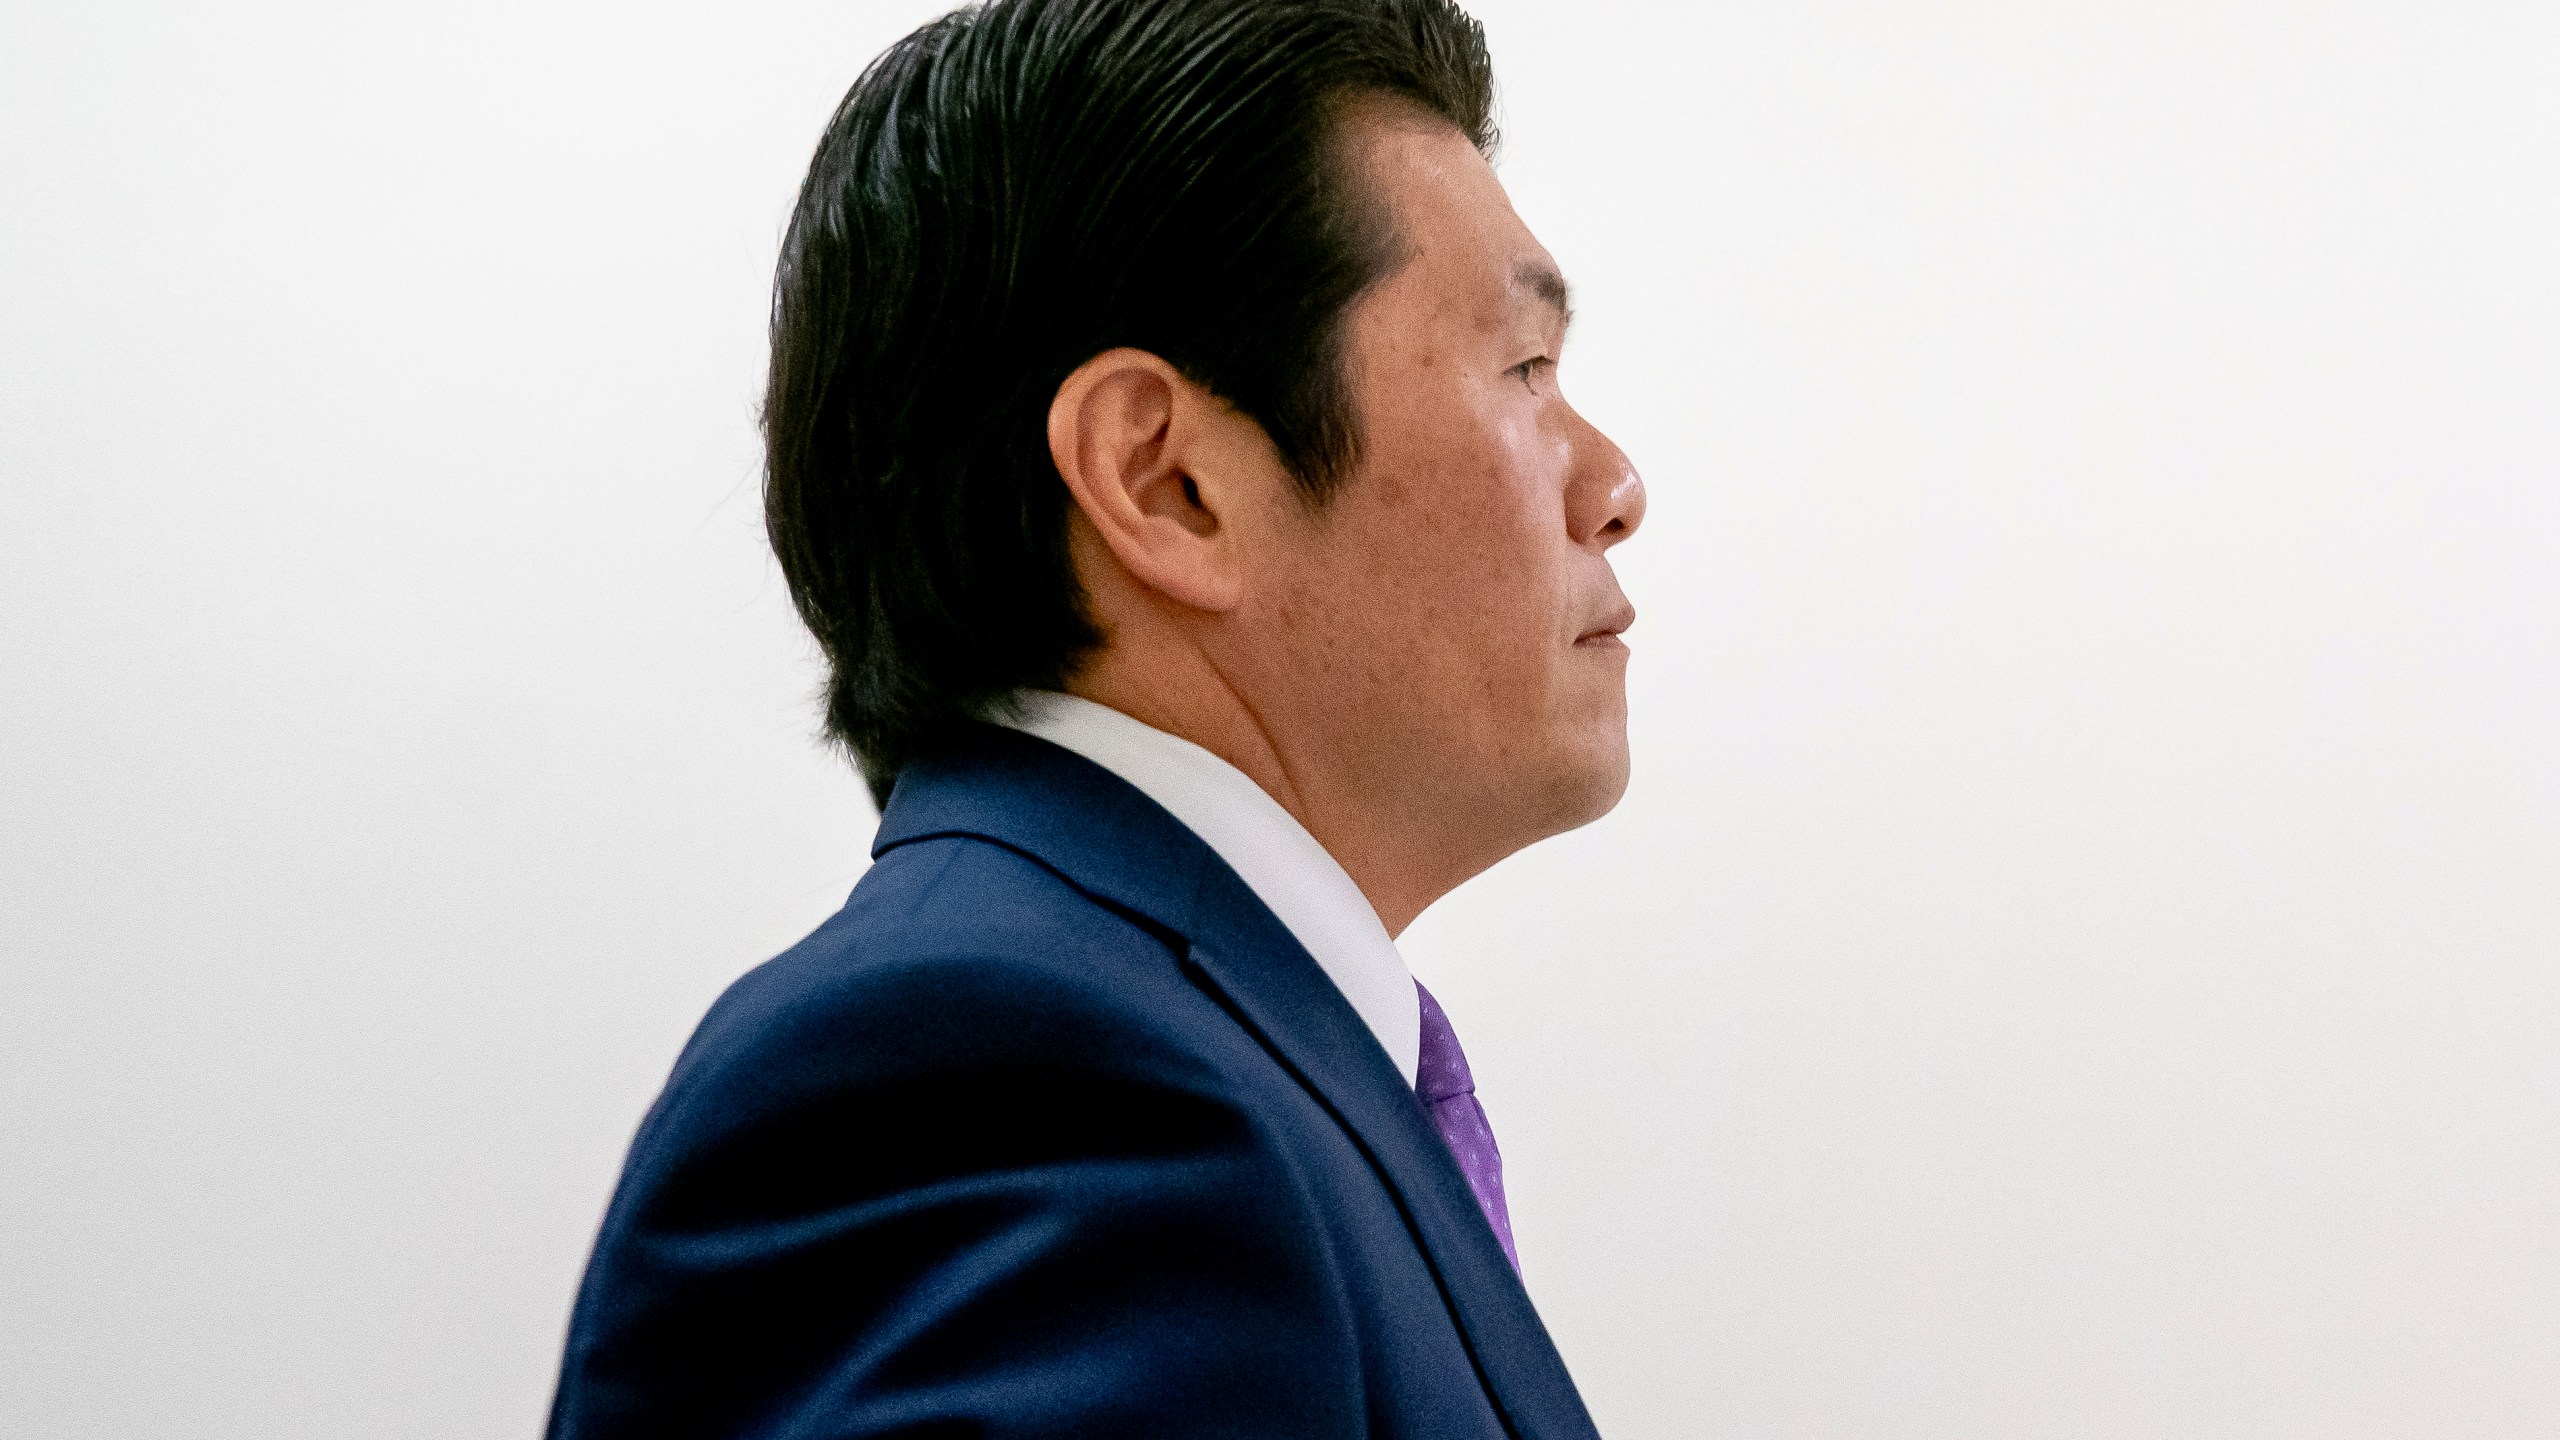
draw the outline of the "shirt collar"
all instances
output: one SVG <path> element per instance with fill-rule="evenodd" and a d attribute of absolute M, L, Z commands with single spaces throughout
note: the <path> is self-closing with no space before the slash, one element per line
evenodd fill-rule
<path fill-rule="evenodd" d="M 1417 1075 L 1420 1040 L 1419 1000 L 1412 975 L 1363 892 L 1321 844 L 1283 807 L 1243 772 L 1205 748 L 1110 708 L 1063 692 L 1031 691 L 1018 696 L 1014 713 L 989 717 L 1075 753 L 1110 771 L 1153 800 L 1207 844 L 1290 931 L 1345 997 L 1410 1085 Z"/>

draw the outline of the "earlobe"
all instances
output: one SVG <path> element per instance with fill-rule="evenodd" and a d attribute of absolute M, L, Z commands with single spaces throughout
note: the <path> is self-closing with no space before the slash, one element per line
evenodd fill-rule
<path fill-rule="evenodd" d="M 1147 351 L 1123 347 L 1095 355 L 1068 376 L 1052 399 L 1047 428 L 1051 456 L 1077 507 L 1119 566 L 1145 588 L 1188 608 L 1221 612 L 1237 604 L 1242 591 L 1220 511 L 1227 498 L 1198 472 L 1208 448 L 1201 427 L 1218 402 L 1163 359 Z"/>

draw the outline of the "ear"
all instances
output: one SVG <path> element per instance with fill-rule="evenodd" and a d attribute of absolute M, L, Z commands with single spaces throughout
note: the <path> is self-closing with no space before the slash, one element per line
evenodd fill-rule
<path fill-rule="evenodd" d="M 1048 441 L 1053 460 L 1079 509 L 1123 568 L 1141 584 L 1186 607 L 1209 611 L 1230 611 L 1242 601 L 1245 585 L 1237 526 L 1251 500 L 1233 429 L 1241 424 L 1260 438 L 1260 429 L 1151 352 L 1123 347 L 1099 353 L 1075 369 L 1058 388 L 1048 415 Z"/>

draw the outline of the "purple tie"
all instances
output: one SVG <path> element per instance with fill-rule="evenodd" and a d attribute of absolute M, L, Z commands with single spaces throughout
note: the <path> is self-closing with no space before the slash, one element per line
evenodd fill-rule
<path fill-rule="evenodd" d="M 1475 1095 L 1471 1072 L 1452 1026 L 1434 997 L 1417 981 L 1421 1020 L 1416 1090 L 1434 1125 L 1458 1163 L 1504 1254 L 1516 1272 L 1518 1263 L 1505 1202 L 1500 1154 L 1487 1117 Z"/>

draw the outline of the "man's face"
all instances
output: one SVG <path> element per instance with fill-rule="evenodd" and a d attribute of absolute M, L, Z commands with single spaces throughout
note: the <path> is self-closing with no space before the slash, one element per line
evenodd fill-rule
<path fill-rule="evenodd" d="M 1627 781 L 1624 630 L 1634 618 L 1605 556 L 1641 522 L 1644 491 L 1624 455 L 1562 398 L 1557 371 L 1567 317 L 1555 264 L 1517 216 L 1487 163 L 1454 128 L 1379 106 L 1352 122 L 1348 139 L 1372 195 L 1389 207 L 1403 262 L 1354 305 L 1345 350 L 1363 435 L 1360 461 L 1323 510 L 1274 521 L 1281 542 L 1256 600 L 1298 680 L 1295 719 L 1323 737 L 1327 764 L 1347 770 L 1369 802 L 1481 837 L 1488 864 L 1522 845 L 1597 818 L 1615 804 Z"/>

